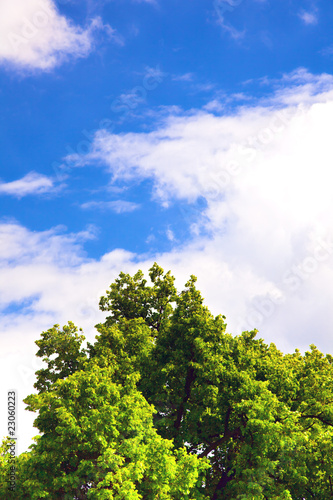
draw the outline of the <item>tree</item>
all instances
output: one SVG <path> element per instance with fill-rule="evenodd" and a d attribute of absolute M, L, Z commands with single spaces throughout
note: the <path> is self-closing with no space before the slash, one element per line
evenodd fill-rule
<path fill-rule="evenodd" d="M 189 456 L 183 449 L 175 450 L 171 441 L 161 438 L 153 427 L 152 420 L 153 409 L 136 389 L 136 376 L 128 377 L 124 385 L 113 382 L 113 367 L 91 362 L 84 371 L 79 371 L 55 383 L 52 390 L 28 397 L 26 401 L 30 410 L 39 412 L 35 424 L 42 433 L 30 453 L 26 454 L 23 460 L 23 478 L 28 477 L 21 486 L 23 494 L 22 498 L 36 499 L 43 498 L 86 499 L 135 499 L 145 498 L 149 500 L 156 498 L 171 499 L 201 499 L 201 495 L 190 492 L 196 484 L 200 470 L 205 466 L 195 455 Z"/>
<path fill-rule="evenodd" d="M 282 500 L 325 499 L 333 497 L 333 357 L 321 354 L 314 345 L 303 355 L 297 350 L 292 354 L 283 355 L 274 344 L 266 345 L 255 330 L 235 337 L 226 332 L 225 317 L 211 315 L 196 287 L 196 278 L 191 276 L 183 291 L 178 293 L 170 272 L 166 273 L 155 263 L 149 272 L 151 284 L 147 283 L 141 270 L 132 276 L 122 273 L 100 301 L 100 308 L 109 313 L 104 323 L 97 325 L 96 342 L 82 349 L 83 337 L 71 323 L 61 331 L 58 326 L 42 334 L 37 355 L 44 358 L 47 368 L 37 371 L 36 394 L 27 397 L 28 410 L 38 412 L 35 424 L 41 433 L 29 452 L 18 458 L 19 483 L 15 498 L 44 498 L 141 499 Z M 4 443 L 0 467 L 4 478 L 8 460 Z M 11 498 L 5 490 L 5 483 L 0 488 L 0 498 Z"/>

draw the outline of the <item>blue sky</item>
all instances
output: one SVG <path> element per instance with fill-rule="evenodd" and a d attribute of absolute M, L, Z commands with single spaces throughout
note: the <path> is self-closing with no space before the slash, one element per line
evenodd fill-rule
<path fill-rule="evenodd" d="M 3 183 L 10 183 L 33 171 L 53 179 L 55 188 L 38 197 L 1 197 L 2 216 L 13 217 L 29 229 L 41 231 L 64 223 L 69 231 L 80 232 L 87 224 L 95 226 L 100 235 L 89 247 L 89 256 L 98 257 L 116 246 L 136 252 L 145 252 L 151 249 L 150 241 L 146 243 L 152 231 L 157 233 L 156 249 L 163 251 L 169 246 L 162 234 L 171 223 L 186 238 L 186 222 L 180 221 L 175 209 L 163 210 L 149 199 L 150 186 L 131 182 L 120 198 L 140 205 L 140 209 L 121 215 L 109 210 L 84 210 L 80 208 L 84 202 L 98 200 L 118 200 L 118 194 L 105 191 L 111 178 L 93 165 L 83 169 L 66 169 L 66 177 L 61 188 L 59 167 L 66 155 L 89 147 L 94 131 L 105 125 L 117 134 L 150 130 L 172 106 L 178 106 L 182 112 L 201 108 L 217 97 L 226 110 L 239 105 L 239 99 L 232 99 L 232 94 L 243 94 L 248 100 L 272 92 L 272 85 L 262 85 L 262 77 L 276 78 L 304 66 L 312 73 L 327 72 L 333 63 L 329 55 L 332 9 L 323 3 L 277 2 L 236 0 L 211 2 L 201 1 L 136 2 L 128 0 L 105 2 L 57 2 L 58 13 L 77 26 L 86 26 L 99 17 L 104 26 L 95 30 L 93 45 L 85 57 L 75 58 L 75 50 L 64 63 L 46 71 L 22 64 L 8 66 L 10 61 L 3 60 L 3 69 L 0 74 L 1 84 L 0 103 L 2 111 L 1 134 L 3 139 L 1 151 L 1 178 Z M 145 75 L 155 71 L 157 75 L 145 89 Z M 35 12 L 29 18 L 33 23 Z"/>
<path fill-rule="evenodd" d="M 313 342 L 325 352 L 332 352 L 333 240 L 331 214 L 333 91 L 333 7 L 326 1 L 217 0 L 80 0 L 2 0 L 0 7 L 0 165 L 0 259 L 1 263 L 0 306 L 3 381 L 12 373 L 11 387 L 17 387 L 22 397 L 31 392 L 37 365 L 34 342 L 43 330 L 71 320 L 83 327 L 89 340 L 94 339 L 93 325 L 103 318 L 97 307 L 99 298 L 120 271 L 134 273 L 139 267 L 146 271 L 155 260 L 176 274 L 180 288 L 191 274 L 196 274 L 208 306 L 216 313 L 225 314 L 231 334 L 257 327 L 262 337 L 283 350 L 304 349 Z M 21 449 L 30 444 L 32 416 L 21 415 L 25 431 Z"/>

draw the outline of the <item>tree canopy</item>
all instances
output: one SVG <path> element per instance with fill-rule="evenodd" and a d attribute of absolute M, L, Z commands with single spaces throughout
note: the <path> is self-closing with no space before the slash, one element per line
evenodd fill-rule
<path fill-rule="evenodd" d="M 35 427 L 41 432 L 28 451 L 16 458 L 17 484 L 15 493 L 8 490 L 8 471 L 10 464 L 8 441 L 4 441 L 0 453 L 0 499 L 23 499 L 174 500 L 219 500 L 228 499 L 251 500 L 293 500 L 333 498 L 333 356 L 320 353 L 314 345 L 303 355 L 297 350 L 291 354 L 282 354 L 274 344 L 266 345 L 255 330 L 235 337 L 226 331 L 225 316 L 212 316 L 196 286 L 196 278 L 192 275 L 181 292 L 176 291 L 174 277 L 155 263 L 149 271 L 150 284 L 140 270 L 133 276 L 121 273 L 100 301 L 100 308 L 108 313 L 105 322 L 97 325 L 96 342 L 83 348 L 84 336 L 72 322 L 60 329 L 58 324 L 40 336 L 37 355 L 45 361 L 45 368 L 37 371 L 36 392 L 26 398 L 27 409 L 36 413 Z"/>

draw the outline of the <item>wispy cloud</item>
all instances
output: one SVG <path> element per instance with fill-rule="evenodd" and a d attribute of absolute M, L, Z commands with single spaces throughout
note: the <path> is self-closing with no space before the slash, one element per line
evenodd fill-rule
<path fill-rule="evenodd" d="M 244 37 L 246 31 L 240 31 L 236 29 L 233 25 L 227 22 L 225 17 L 226 13 L 230 13 L 241 4 L 244 0 L 214 0 L 213 5 L 214 5 L 215 13 L 217 18 L 217 22 L 223 30 L 230 34 L 230 36 L 236 40 Z"/>
<path fill-rule="evenodd" d="M 157 5 L 158 4 L 157 0 L 131 0 L 135 3 L 146 3 L 154 5 Z"/>
<path fill-rule="evenodd" d="M 122 200 L 117 200 L 113 201 L 93 201 L 82 204 L 80 208 L 87 209 L 97 209 L 103 211 L 111 210 L 119 214 L 132 212 L 140 208 L 140 205 L 133 202 Z"/>
<path fill-rule="evenodd" d="M 159 65 L 155 67 L 145 66 L 144 78 L 146 78 L 147 82 L 151 79 L 155 80 L 156 82 L 161 83 L 163 80 L 167 75 L 167 73 L 162 71 Z"/>
<path fill-rule="evenodd" d="M 216 85 L 215 84 L 210 82 L 205 82 L 207 83 L 195 83 L 192 88 L 196 92 L 209 92 L 213 91 Z"/>
<path fill-rule="evenodd" d="M 318 17 L 316 13 L 315 12 L 301 11 L 299 14 L 300 19 L 302 20 L 305 25 L 316 25 L 318 22 Z"/>
<path fill-rule="evenodd" d="M 327 57 L 331 57 L 333 54 L 333 45 L 329 45 L 331 46 L 327 46 L 320 50 L 319 53 L 323 56 Z"/>
<path fill-rule="evenodd" d="M 174 82 L 181 82 L 187 85 L 188 90 L 191 94 L 200 93 L 204 93 L 206 92 L 211 93 L 215 89 L 216 85 L 212 82 L 206 81 L 207 82 L 202 81 L 198 81 L 198 79 L 195 74 L 196 73 L 188 72 L 183 74 L 176 74 L 172 75 L 171 80 Z"/>
<path fill-rule="evenodd" d="M 30 172 L 20 179 L 13 181 L 5 183 L 0 181 L 0 194 L 4 194 L 14 196 L 20 198 L 29 195 L 37 195 L 45 193 L 50 192 L 56 189 L 54 183 L 52 179 L 44 175 L 34 172 Z"/>
<path fill-rule="evenodd" d="M 124 106 L 128 108 L 128 110 L 134 110 L 138 105 L 139 104 L 144 103 L 146 100 L 146 95 L 147 93 L 143 87 L 137 87 L 125 93 L 120 94 L 118 99 L 122 104 L 122 106 Z"/>
<path fill-rule="evenodd" d="M 225 106 L 222 101 L 218 99 L 214 99 L 210 101 L 204 106 L 204 109 L 209 112 L 222 112 L 225 108 Z"/>
<path fill-rule="evenodd" d="M 60 14 L 54 0 L 14 0 L 1 0 L 0 5 L 0 63 L 18 68 L 32 70 L 49 70 L 61 63 L 70 56 L 75 58 L 86 57 L 94 48 L 96 31 L 104 30 L 109 37 L 114 39 L 119 44 L 121 40 L 109 25 L 104 25 L 100 18 L 93 19 L 88 27 L 83 28 L 74 24 L 71 20 Z"/>
<path fill-rule="evenodd" d="M 173 231 L 169 228 L 166 231 L 166 235 L 168 240 L 172 242 L 175 241 L 175 236 Z"/>
<path fill-rule="evenodd" d="M 193 81 L 194 75 L 194 74 L 190 72 L 179 75 L 174 75 L 172 78 L 173 81 L 180 81 L 189 82 Z"/>

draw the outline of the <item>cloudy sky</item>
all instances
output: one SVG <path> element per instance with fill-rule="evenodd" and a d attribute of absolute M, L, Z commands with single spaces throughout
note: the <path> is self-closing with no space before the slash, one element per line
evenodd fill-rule
<path fill-rule="evenodd" d="M 145 271 L 156 261 L 175 275 L 180 289 L 191 273 L 197 275 L 199 288 L 212 312 L 225 314 L 230 334 L 256 328 L 267 343 L 274 342 L 283 352 L 304 351 L 314 342 L 323 352 L 333 353 L 333 139 L 333 8 L 331 2 L 280 0 L 24 0 L 0 0 L 0 95 L 1 117 L 0 223 L 1 417 L 2 436 L 6 434 L 6 391 L 16 388 L 20 399 L 33 391 L 34 373 L 41 365 L 34 355 L 39 334 L 53 325 L 74 321 L 92 342 L 95 334 L 93 326 L 105 316 L 98 310 L 98 300 L 120 271 L 133 273 L 139 268 Z M 19 405 L 19 451 L 26 449 L 36 431 L 32 427 L 33 417 Z"/>

